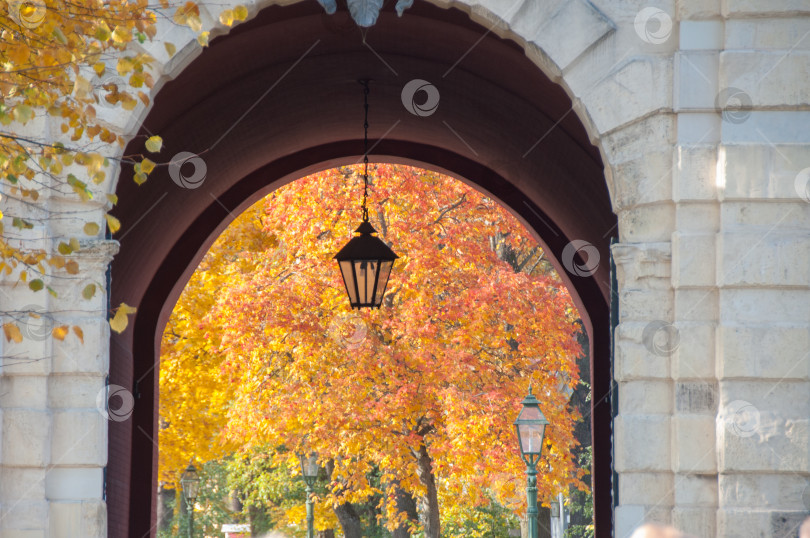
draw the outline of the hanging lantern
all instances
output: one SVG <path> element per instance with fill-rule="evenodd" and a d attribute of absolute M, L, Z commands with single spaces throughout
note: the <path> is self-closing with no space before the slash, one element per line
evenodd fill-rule
<path fill-rule="evenodd" d="M 369 221 L 367 205 L 368 187 L 368 80 L 363 80 L 365 116 L 364 127 L 365 132 L 364 173 L 364 194 L 361 208 L 364 219 L 355 232 L 361 235 L 352 238 L 334 257 L 338 262 L 341 273 L 352 308 L 380 308 L 393 264 L 398 257 L 382 240 L 372 234 L 377 233 Z"/>

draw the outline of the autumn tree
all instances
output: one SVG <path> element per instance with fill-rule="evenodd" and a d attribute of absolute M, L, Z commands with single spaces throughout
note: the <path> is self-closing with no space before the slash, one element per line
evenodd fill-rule
<path fill-rule="evenodd" d="M 334 506 L 382 494 L 387 524 L 392 529 L 407 523 L 395 500 L 404 493 L 418 500 L 420 525 L 428 536 L 438 536 L 440 528 L 439 498 L 462 498 L 474 505 L 488 503 L 491 497 L 515 510 L 522 506 L 522 464 L 515 452 L 511 423 L 528 385 L 533 382 L 550 423 L 539 488 L 543 499 L 572 484 L 582 487 L 571 453 L 575 415 L 558 385 L 577 383 L 575 311 L 566 290 L 551 272 L 526 273 L 501 258 L 508 249 L 530 253 L 536 268 L 542 253 L 523 248 L 531 239 L 517 221 L 490 199 L 448 177 L 407 167 L 377 165 L 372 177 L 373 223 L 400 256 L 382 310 L 351 313 L 332 257 L 360 221 L 356 170 L 345 168 L 317 174 L 279 190 L 238 220 L 261 221 L 262 247 L 246 249 L 219 271 L 228 277 L 207 291 L 217 297 L 197 326 L 204 337 L 219 341 L 216 350 L 230 393 L 223 439 L 246 446 L 284 446 L 294 450 L 316 450 L 333 469 L 330 501 Z M 368 483 L 372 467 L 382 472 L 379 486 Z"/>
<path fill-rule="evenodd" d="M 129 114 L 139 105 L 150 105 L 149 92 L 155 82 L 152 68 L 155 60 L 136 45 L 155 37 L 158 19 L 168 19 L 198 31 L 200 45 L 207 45 L 208 33 L 202 31 L 198 4 L 191 2 L 161 0 L 154 6 L 143 0 L 95 0 L 76 2 L 61 0 L 8 0 L 0 4 L 0 210 L 0 277 L 22 282 L 33 291 L 58 295 L 51 281 L 72 282 L 81 271 L 74 254 L 82 249 L 83 241 L 104 238 L 106 229 L 113 234 L 121 227 L 117 219 L 108 213 L 97 219 L 99 207 L 107 213 L 117 201 L 115 195 L 103 193 L 120 167 L 133 167 L 135 181 L 141 184 L 155 167 L 169 165 L 154 156 L 161 150 L 162 138 L 154 135 L 147 140 L 146 149 L 155 154 L 119 156 L 127 140 L 113 120 L 117 109 Z M 3 326 L 6 339 L 20 342 L 32 332 L 25 325 L 47 313 L 25 310 L 4 313 L 12 319 Z M 221 12 L 220 21 L 229 26 L 247 17 L 247 9 L 240 6 Z M 110 326 L 119 332 L 126 327 L 126 316 L 135 310 L 121 304 Z M 81 294 L 90 300 L 105 283 L 86 283 Z M 57 327 L 52 336 L 62 339 L 66 334 L 66 327 Z M 174 45 L 165 43 L 168 56 L 174 55 Z M 80 328 L 73 330 L 82 339 Z"/>

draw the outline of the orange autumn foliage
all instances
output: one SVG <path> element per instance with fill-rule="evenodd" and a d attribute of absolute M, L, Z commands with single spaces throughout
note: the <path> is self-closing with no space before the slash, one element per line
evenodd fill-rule
<path fill-rule="evenodd" d="M 541 500 L 571 486 L 584 487 L 572 456 L 574 422 L 578 419 L 562 387 L 578 384 L 577 314 L 567 291 L 552 271 L 518 272 L 496 254 L 501 241 L 524 253 L 537 244 L 518 221 L 491 199 L 449 177 L 406 166 L 374 165 L 369 207 L 373 226 L 398 255 L 383 308 L 352 313 L 333 257 L 360 222 L 361 169 L 349 167 L 324 171 L 281 188 L 237 218 L 209 252 L 181 298 L 164 335 L 164 354 L 161 369 L 161 413 L 167 427 L 161 432 L 161 467 L 164 477 L 172 477 L 189 459 L 181 446 L 196 442 L 208 447 L 218 434 L 222 454 L 237 447 L 284 446 L 292 452 L 312 449 L 334 464 L 332 501 L 365 501 L 374 490 L 367 480 L 368 470 L 378 467 L 386 484 L 396 484 L 420 498 L 428 491 L 419 455 L 427 453 L 429 468 L 442 490 L 469 504 L 485 503 L 489 495 L 518 510 L 524 504 L 523 471 L 512 424 L 529 384 L 533 385 L 549 422 L 538 484 Z M 191 419 L 195 405 L 199 413 L 214 413 L 216 419 L 192 432 L 182 421 Z M 393 502 L 387 502 L 389 524 L 397 521 Z M 201 361 L 188 360 L 195 349 L 205 349 Z M 203 378 L 205 390 L 188 389 Z"/>

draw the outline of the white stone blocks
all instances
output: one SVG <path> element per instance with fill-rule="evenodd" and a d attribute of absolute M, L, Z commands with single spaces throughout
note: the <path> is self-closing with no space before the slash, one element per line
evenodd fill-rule
<path fill-rule="evenodd" d="M 618 472 L 670 472 L 670 449 L 671 445 L 670 426 L 670 415 L 636 415 L 620 415 L 614 420 L 615 434 L 614 438 L 615 448 L 615 467 Z"/>
<path fill-rule="evenodd" d="M 661 110 L 671 110 L 672 106 L 673 63 L 671 59 L 652 56 L 634 57 L 617 66 L 605 77 L 585 87 L 571 87 L 588 111 L 595 127 L 599 133 L 607 133 L 635 121 L 640 117 Z"/>
<path fill-rule="evenodd" d="M 810 144 L 810 132 L 805 128 L 810 118 L 810 111 L 804 110 L 748 110 L 731 108 L 726 111 L 726 116 L 722 124 L 722 134 L 721 139 L 724 144 L 732 144 L 775 145 L 795 143 L 805 145 Z M 748 101 L 747 94 L 744 90 L 740 93 L 729 90 L 726 94 L 734 107 L 738 106 L 734 102 Z"/>
<path fill-rule="evenodd" d="M 96 406 L 97 397 L 105 388 L 105 377 L 100 373 L 92 374 L 66 375 L 51 375 L 47 380 L 48 393 L 47 394 L 50 409 L 91 408 Z"/>
<path fill-rule="evenodd" d="M 687 20 L 714 19 L 720 17 L 720 0 L 681 0 L 676 2 L 677 16 L 682 25 Z"/>
<path fill-rule="evenodd" d="M 615 131 L 604 137 L 599 141 L 603 151 L 607 154 L 609 163 L 617 163 L 634 160 L 641 159 L 649 152 L 658 151 L 663 147 L 670 147 L 676 138 L 676 123 L 677 115 L 662 113 L 644 118 Z"/>
<path fill-rule="evenodd" d="M 619 231 L 621 239 L 629 243 L 656 242 L 669 241 L 674 230 L 675 212 L 674 205 L 669 201 L 656 204 L 640 206 L 622 211 L 618 214 Z M 616 182 L 625 180 L 621 178 L 617 178 Z"/>
<path fill-rule="evenodd" d="M 565 71 L 568 66 L 604 36 L 613 30 L 611 23 L 588 3 L 580 0 L 574 0 L 565 2 L 542 2 L 526 1 L 512 19 L 512 29 L 543 50 L 553 60 L 559 71 Z"/>
<path fill-rule="evenodd" d="M 715 110 L 715 99 L 719 90 L 718 72 L 719 56 L 717 52 L 695 51 L 677 53 L 675 61 L 675 89 L 673 106 L 676 111 L 701 110 Z"/>
<path fill-rule="evenodd" d="M 718 476 L 719 491 L 726 508 L 778 508 L 790 511 L 797 510 L 810 510 L 810 476 L 793 473 L 775 474 L 725 473 Z"/>
<path fill-rule="evenodd" d="M 85 373 L 106 375 L 109 368 L 109 343 L 110 329 L 108 321 L 102 318 L 85 318 L 78 322 L 84 334 L 84 344 L 73 338 L 53 342 L 53 373 L 57 374 L 68 373 Z"/>
<path fill-rule="evenodd" d="M 777 17 L 773 18 L 741 19 L 730 19 L 725 22 L 725 49 L 730 50 L 780 50 L 784 51 L 793 50 L 810 50 L 810 39 L 806 39 L 810 30 L 810 17 Z"/>
<path fill-rule="evenodd" d="M 678 343 L 672 354 L 672 378 L 678 380 L 694 379 L 699 380 L 712 380 L 715 375 L 716 364 L 715 325 L 711 323 L 689 322 L 679 321 L 677 325 Z"/>
<path fill-rule="evenodd" d="M 797 530 L 803 519 L 808 516 L 806 512 L 785 512 L 769 510 L 760 508 L 734 509 L 721 508 L 717 513 L 717 536 L 732 538 L 796 538 Z"/>
<path fill-rule="evenodd" d="M 38 467 L 43 468 L 50 463 L 50 439 L 51 417 L 48 411 L 42 410 L 16 409 L 4 409 L 2 416 L 2 453 L 4 467 Z"/>
<path fill-rule="evenodd" d="M 635 244 L 623 243 L 615 244 L 612 248 L 612 252 L 617 268 L 617 278 L 620 288 L 627 290 L 640 289 L 651 287 L 658 289 L 669 289 L 669 280 L 671 273 L 671 246 L 668 241 L 650 244 Z"/>
<path fill-rule="evenodd" d="M 637 505 L 654 504 L 668 506 L 673 505 L 675 487 L 673 485 L 673 475 L 669 473 L 641 473 L 629 472 L 622 474 L 619 478 L 619 498 L 623 505 Z"/>
<path fill-rule="evenodd" d="M 720 407 L 717 419 L 718 466 L 720 472 L 790 472 L 806 474 L 810 472 L 810 383 L 784 380 L 764 381 L 720 381 Z"/>
<path fill-rule="evenodd" d="M 103 469 L 99 467 L 84 468 L 80 467 L 54 467 L 49 470 L 45 479 L 45 495 L 50 500 L 69 500 L 98 499 L 102 498 L 104 482 Z"/>
<path fill-rule="evenodd" d="M 672 419 L 673 428 L 672 459 L 672 471 L 683 474 L 708 474 L 716 472 L 715 416 L 707 415 L 675 415 Z"/>
<path fill-rule="evenodd" d="M 613 177 L 621 179 L 614 183 L 615 187 L 612 193 L 614 212 L 640 205 L 665 201 L 669 202 L 672 198 L 672 180 L 673 162 L 671 149 L 667 148 L 663 151 L 649 152 L 643 157 L 616 164 L 612 169 Z M 629 180 L 624 178 L 634 178 Z"/>
<path fill-rule="evenodd" d="M 5 503 L 13 504 L 14 502 L 22 500 L 40 500 L 44 498 L 45 490 L 45 478 L 47 471 L 45 467 L 18 468 L 12 467 L 0 467 L 0 504 Z"/>
<path fill-rule="evenodd" d="M 701 21 L 681 21 L 679 25 L 679 43 L 681 51 L 690 50 L 719 50 L 724 48 L 724 21 L 720 20 L 705 20 Z"/>
<path fill-rule="evenodd" d="M 691 507 L 696 506 L 707 508 L 717 507 L 718 502 L 718 483 L 717 476 L 712 474 L 707 475 L 693 474 L 677 474 L 674 479 L 674 499 L 677 506 Z M 708 534 L 701 534 L 702 537 Z M 711 513 L 714 514 L 714 508 Z"/>
<path fill-rule="evenodd" d="M 87 410 L 53 411 L 53 419 L 52 460 L 55 465 L 76 465 L 105 466 L 107 461 L 107 424 L 101 413 L 96 409 L 85 409 Z"/>
<path fill-rule="evenodd" d="M 718 299 L 718 293 L 716 288 L 703 289 L 699 288 L 693 288 L 691 289 L 679 289 L 674 291 L 675 299 L 675 308 L 674 319 L 682 320 L 678 323 L 687 322 L 709 322 L 714 323 L 719 314 Z"/>
<path fill-rule="evenodd" d="M 713 112 L 682 112 L 678 114 L 677 123 L 677 140 L 679 144 L 687 146 L 702 146 L 715 144 L 721 140 L 722 131 L 721 116 Z"/>
<path fill-rule="evenodd" d="M 678 202 L 691 201 L 713 201 L 717 199 L 717 149 L 712 145 L 679 145 L 676 150 L 676 154 L 674 158 L 673 183 L 672 194 L 674 200 Z M 696 228 L 696 222 L 687 223 L 680 219 L 681 208 L 679 205 L 677 226 L 680 231 L 684 225 Z"/>
<path fill-rule="evenodd" d="M 810 380 L 810 320 L 796 320 L 796 326 L 744 325 L 723 325 L 718 328 L 718 377 L 722 379 L 741 379 Z"/>
<path fill-rule="evenodd" d="M 655 522 L 662 524 L 671 524 L 671 507 L 663 505 L 637 505 L 623 504 L 615 509 L 614 518 L 614 536 L 617 538 L 629 538 L 637 527 L 645 523 Z"/>
<path fill-rule="evenodd" d="M 807 83 L 810 76 L 810 51 L 793 49 L 794 43 L 789 50 L 767 51 L 725 51 L 720 54 L 720 88 L 738 88 L 747 94 L 751 103 L 757 106 L 800 106 L 810 103 L 810 90 Z"/>
<path fill-rule="evenodd" d="M 651 414 L 671 414 L 673 409 L 672 383 L 667 380 L 635 380 L 619 383 L 619 413 L 629 415 L 638 413 Z"/>
<path fill-rule="evenodd" d="M 36 375 L 31 376 L 27 375 L 6 375 L 0 377 L 0 408 L 6 409 L 19 408 L 45 409 L 47 406 L 47 377 Z"/>
<path fill-rule="evenodd" d="M 715 277 L 716 239 L 714 234 L 683 234 L 675 231 L 672 238 L 672 284 L 674 288 L 695 287 L 712 287 L 715 283 Z"/>
<path fill-rule="evenodd" d="M 47 524 L 48 512 L 48 505 L 47 501 L 41 500 L 19 500 L 0 504 L 0 535 L 4 538 L 7 536 L 26 536 L 26 533 L 21 531 L 43 531 Z M 32 537 L 37 534 L 31 533 Z"/>
<path fill-rule="evenodd" d="M 775 325 L 784 324 L 794 325 L 798 322 L 810 319 L 810 291 L 795 289 L 770 289 L 761 287 L 757 288 L 726 289 L 720 290 L 720 319 L 723 324 L 747 324 L 760 325 L 764 319 Z"/>
<path fill-rule="evenodd" d="M 760 16 L 765 15 L 782 16 L 795 15 L 800 13 L 805 14 L 810 13 L 810 6 L 803 0 L 770 0 L 766 3 L 759 0 L 726 0 L 724 3 L 723 16 L 730 18 L 746 16 Z"/>
<path fill-rule="evenodd" d="M 101 501 L 90 501 L 86 502 L 50 502 L 49 525 L 48 538 L 72 538 L 77 537 L 100 538 L 106 536 L 106 505 Z"/>
<path fill-rule="evenodd" d="M 672 513 L 672 525 L 681 531 L 691 536 L 697 536 L 704 537 L 713 536 L 715 532 L 716 511 L 714 508 L 674 507 Z"/>

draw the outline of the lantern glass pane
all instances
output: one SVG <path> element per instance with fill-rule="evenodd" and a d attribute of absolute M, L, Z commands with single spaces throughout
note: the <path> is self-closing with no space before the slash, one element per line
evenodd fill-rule
<path fill-rule="evenodd" d="M 354 260 L 355 273 L 357 276 L 357 285 L 359 293 L 358 302 L 364 305 L 370 304 L 374 294 L 374 288 L 378 263 L 374 260 Z"/>
<path fill-rule="evenodd" d="M 543 416 L 539 408 L 531 405 L 525 405 L 522 409 L 518 419 L 520 421 L 542 420 Z"/>
<path fill-rule="evenodd" d="M 317 477 L 319 469 L 319 466 L 317 460 L 317 453 L 313 453 L 306 457 L 301 457 L 302 471 L 303 476 L 308 477 Z"/>
<path fill-rule="evenodd" d="M 350 300 L 351 305 L 357 303 L 357 294 L 355 286 L 355 280 L 352 268 L 353 265 L 351 260 L 347 260 L 343 261 L 340 261 L 339 264 L 342 275 Z"/>
<path fill-rule="evenodd" d="M 199 485 L 200 480 L 196 470 L 191 470 L 187 469 L 183 474 L 181 478 L 181 484 L 184 495 L 186 499 L 196 499 L 198 495 Z"/>
<path fill-rule="evenodd" d="M 380 263 L 380 271 L 378 279 L 377 288 L 374 303 L 376 305 L 380 305 L 384 294 L 393 264 L 393 260 L 390 261 L 386 260 Z"/>
<path fill-rule="evenodd" d="M 542 450 L 542 445 L 545 425 L 541 424 L 519 424 L 518 427 L 522 452 L 525 454 L 540 454 Z"/>

